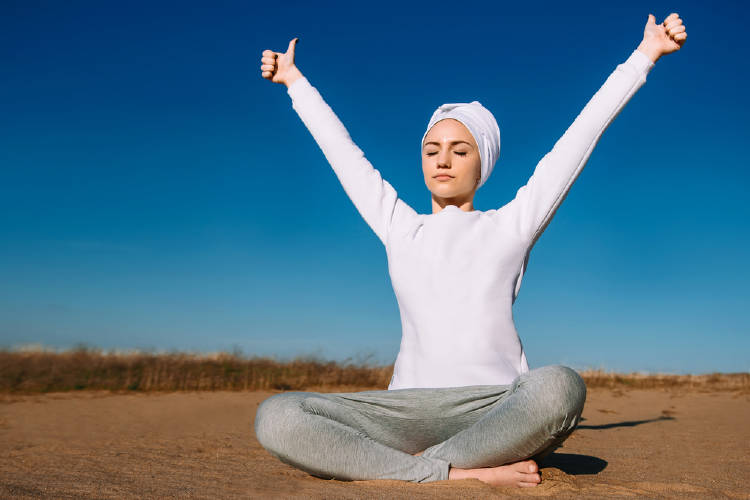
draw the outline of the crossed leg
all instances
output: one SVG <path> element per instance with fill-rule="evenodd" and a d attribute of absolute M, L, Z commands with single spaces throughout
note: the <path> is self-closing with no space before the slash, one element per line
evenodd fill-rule
<path fill-rule="evenodd" d="M 585 398 L 585 386 L 579 375 L 567 367 L 547 366 L 525 373 L 508 386 L 478 386 L 327 394 L 304 392 L 289 392 L 273 396 L 262 403 L 256 415 L 255 430 L 260 443 L 273 455 L 285 462 L 318 477 L 352 480 L 369 479 L 397 479 L 418 482 L 474 477 L 492 484 L 516 484 L 520 486 L 532 486 L 539 482 L 535 460 L 551 452 L 573 431 L 579 420 Z"/>

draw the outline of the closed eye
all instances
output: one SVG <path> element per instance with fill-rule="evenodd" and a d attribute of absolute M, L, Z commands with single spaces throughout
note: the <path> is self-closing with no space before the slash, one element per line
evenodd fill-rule
<path fill-rule="evenodd" d="M 453 152 L 456 154 L 460 156 L 466 156 L 467 153 L 465 152 Z M 426 153 L 427 156 L 432 156 L 438 153 L 436 152 L 432 152 L 430 153 Z"/>

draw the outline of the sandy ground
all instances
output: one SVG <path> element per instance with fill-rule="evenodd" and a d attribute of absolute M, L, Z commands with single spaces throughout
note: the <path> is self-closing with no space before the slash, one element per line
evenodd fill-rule
<path fill-rule="evenodd" d="M 275 392 L 248 392 L 117 394 L 89 392 L 52 394 L 39 396 L 0 396 L 0 498 L 164 498 L 393 498 L 397 499 L 550 497 L 557 498 L 750 498 L 750 394 L 651 390 L 616 391 L 590 388 L 580 429 L 542 465 L 542 485 L 527 489 L 496 488 L 476 480 L 444 481 L 423 484 L 386 480 L 348 482 L 316 478 L 274 459 L 257 443 L 252 426 L 257 405 Z"/>

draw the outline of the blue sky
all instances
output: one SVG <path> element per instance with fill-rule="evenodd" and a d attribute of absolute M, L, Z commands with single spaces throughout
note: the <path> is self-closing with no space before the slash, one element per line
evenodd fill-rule
<path fill-rule="evenodd" d="M 748 230 L 748 124 L 746 4 L 729 2 L 544 2 L 507 4 L 503 2 L 381 2 L 359 5 L 349 2 L 4 2 L 0 13 L 0 348 L 36 343 L 63 349 L 81 343 L 104 348 L 204 351 L 231 350 L 286 359 L 298 355 L 392 363 L 398 351 L 401 324 L 382 245 L 355 209 L 313 139 L 294 111 L 284 86 L 260 78 L 261 51 L 285 51 L 291 38 L 298 36 L 296 64 L 332 107 L 373 165 L 419 213 L 430 212 L 430 197 L 421 174 L 419 143 L 432 111 L 442 103 L 478 100 L 495 114 L 501 130 L 502 152 L 491 177 L 475 196 L 475 208 L 485 211 L 507 203 L 610 73 L 639 45 L 649 12 L 660 22 L 675 9 L 688 27 L 685 47 L 659 60 L 640 89 L 606 131 L 557 214 L 533 249 L 513 315 L 532 367 L 555 363 L 622 371 L 676 372 L 745 371 L 750 369 Z"/>

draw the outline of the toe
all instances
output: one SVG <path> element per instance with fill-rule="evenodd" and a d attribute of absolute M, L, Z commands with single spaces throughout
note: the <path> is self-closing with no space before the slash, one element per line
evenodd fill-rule
<path fill-rule="evenodd" d="M 527 482 L 520 482 L 518 483 L 519 487 L 535 487 L 539 485 L 537 483 Z"/>
<path fill-rule="evenodd" d="M 535 461 L 531 460 L 526 460 L 517 463 L 516 470 L 523 473 L 534 473 L 538 472 L 538 467 Z"/>
<path fill-rule="evenodd" d="M 519 481 L 519 485 L 524 486 L 536 486 L 541 482 L 541 478 L 539 474 L 535 473 L 533 474 L 524 474 L 522 478 L 521 477 Z"/>

